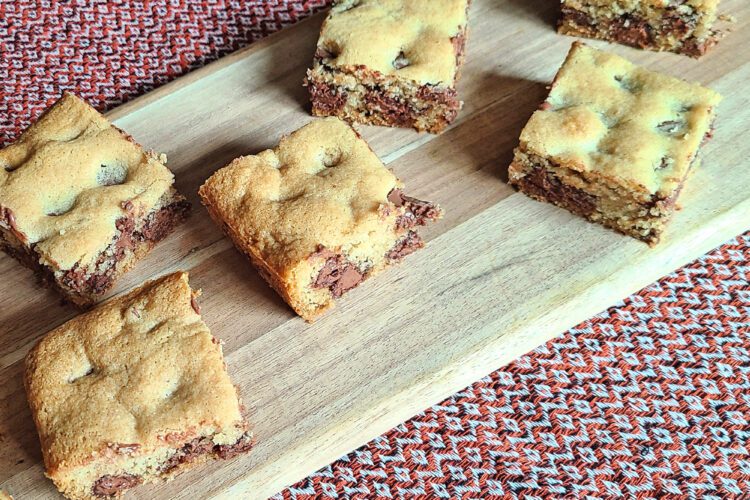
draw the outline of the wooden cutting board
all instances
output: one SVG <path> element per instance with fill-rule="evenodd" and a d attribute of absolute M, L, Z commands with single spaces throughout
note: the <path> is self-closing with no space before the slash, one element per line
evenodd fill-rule
<path fill-rule="evenodd" d="M 253 454 L 230 462 L 216 462 L 167 484 L 139 487 L 130 498 L 264 498 L 308 474 L 734 236 L 750 227 L 750 141 L 745 133 L 750 120 L 750 26 L 750 4 L 745 0 L 723 0 L 721 9 L 737 18 L 728 37 L 708 56 L 698 61 L 670 54 L 659 54 L 592 42 L 651 68 L 705 84 L 723 93 L 715 137 L 704 149 L 704 160 L 680 199 L 684 209 L 677 214 L 662 243 L 656 249 L 586 222 L 552 206 L 532 201 L 506 186 L 507 168 L 521 128 L 546 94 L 546 88 L 574 39 L 554 34 L 553 26 L 558 3 L 547 0 L 474 0 L 467 60 L 459 90 L 467 104 L 454 126 L 440 137 L 404 130 L 361 127 L 364 136 L 415 196 L 441 203 L 447 217 L 427 230 L 428 247 L 345 296 L 334 311 L 311 326 L 294 316 L 208 218 L 197 198 L 197 188 L 209 175 L 235 157 L 275 146 L 280 137 L 309 121 L 307 94 L 301 83 L 313 53 L 322 16 L 316 16 L 178 80 L 111 112 L 109 116 L 146 146 L 167 153 L 179 187 L 195 205 L 192 218 L 119 283 L 116 294 L 152 277 L 179 269 L 189 269 L 193 286 L 203 288 L 202 306 L 208 327 L 223 341 L 230 376 L 240 387 L 258 438 Z M 0 261 L 0 486 L 22 499 L 56 497 L 54 487 L 43 475 L 39 446 L 22 387 L 22 358 L 44 333 L 76 315 L 74 308 L 60 305 L 57 295 L 35 286 L 31 273 L 3 255 Z"/>

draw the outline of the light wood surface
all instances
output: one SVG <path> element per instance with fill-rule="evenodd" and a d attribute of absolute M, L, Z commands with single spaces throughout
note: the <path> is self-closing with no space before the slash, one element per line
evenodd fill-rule
<path fill-rule="evenodd" d="M 229 462 L 216 462 L 167 484 L 139 487 L 130 498 L 264 498 L 342 455 L 750 227 L 750 142 L 745 135 L 750 116 L 749 4 L 744 0 L 723 0 L 721 9 L 737 16 L 732 32 L 710 55 L 698 61 L 674 55 L 650 53 L 603 43 L 591 42 L 654 69 L 706 84 L 724 93 L 715 138 L 704 148 L 704 161 L 684 192 L 678 212 L 661 245 L 653 248 L 517 194 L 505 184 L 510 158 L 522 126 L 546 94 L 546 88 L 573 40 L 553 33 L 557 4 L 548 0 L 476 0 L 471 11 L 471 31 L 460 93 L 467 105 L 454 126 L 442 136 L 420 135 L 408 130 L 362 128 L 365 138 L 405 183 L 410 194 L 441 203 L 447 217 L 427 230 L 428 247 L 345 296 L 334 311 L 312 326 L 295 317 L 211 222 L 197 199 L 197 187 L 213 172 L 238 155 L 258 152 L 310 120 L 302 79 L 311 59 L 322 17 L 317 16 L 165 86 L 110 113 L 115 122 L 149 147 L 167 153 L 180 190 L 195 204 L 192 218 L 117 285 L 117 294 L 149 278 L 178 269 L 189 269 L 193 286 L 203 288 L 203 316 L 215 335 L 224 341 L 229 373 L 241 389 L 259 443 L 251 455 Z M 44 478 L 38 442 L 22 388 L 22 358 L 44 333 L 76 315 L 75 310 L 35 285 L 31 273 L 2 255 L 0 271 L 0 486 L 22 498 L 55 498 L 54 486 Z"/>

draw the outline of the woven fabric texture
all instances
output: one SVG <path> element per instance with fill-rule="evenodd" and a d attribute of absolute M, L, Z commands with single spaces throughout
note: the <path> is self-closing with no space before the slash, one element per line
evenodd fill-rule
<path fill-rule="evenodd" d="M 750 235 L 746 233 L 489 376 L 278 494 L 275 498 L 525 498 L 707 498 L 750 497 L 750 337 Z M 104 111 L 326 7 L 327 1 L 283 1 L 171 0 L 166 2 L 138 1 L 23 1 L 0 1 L 0 143 L 7 143 L 64 90 L 74 90 Z"/>

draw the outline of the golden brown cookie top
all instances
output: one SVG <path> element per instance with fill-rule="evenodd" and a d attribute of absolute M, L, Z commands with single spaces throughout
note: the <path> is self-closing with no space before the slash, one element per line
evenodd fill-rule
<path fill-rule="evenodd" d="M 321 245 L 332 250 L 341 249 L 350 255 L 356 255 L 358 247 L 382 248 L 383 254 L 389 249 L 395 234 L 396 207 L 389 211 L 388 193 L 403 185 L 349 125 L 337 118 L 316 119 L 280 141 L 276 149 L 263 151 L 257 155 L 241 157 L 217 172 L 201 187 L 201 194 L 242 239 L 252 244 L 269 264 L 280 272 L 289 269 L 316 252 Z"/>
<path fill-rule="evenodd" d="M 129 201 L 134 216 L 147 214 L 157 207 L 162 196 L 169 192 L 173 182 L 173 175 L 152 153 L 147 152 L 85 102 L 71 94 L 66 94 L 13 144 L 0 151 L 0 207 L 11 211 L 17 233 L 29 244 L 34 244 L 44 263 L 63 270 L 71 269 L 77 263 L 83 266 L 93 263 L 100 253 L 110 245 L 117 234 L 116 221 L 128 214 L 124 207 Z"/>
<path fill-rule="evenodd" d="M 554 82 L 549 97 L 540 110 L 536 111 L 521 134 L 521 146 L 528 152 L 543 156 L 573 170 L 597 174 L 637 192 L 667 196 L 678 188 L 711 126 L 715 108 L 722 98 L 715 91 L 671 77 L 645 70 L 618 56 L 597 50 L 576 41 Z"/>
<path fill-rule="evenodd" d="M 93 458 L 122 453 L 145 453 L 164 446 L 176 446 L 197 436 L 234 431 L 243 425 L 237 393 L 226 372 L 220 344 L 211 334 L 194 307 L 194 296 L 185 273 L 176 273 L 148 283 L 126 295 L 107 302 L 51 331 L 27 356 L 25 381 L 30 405 L 39 432 L 47 473 L 84 464 Z"/>
<path fill-rule="evenodd" d="M 420 83 L 453 87 L 456 71 L 456 56 L 453 39 L 463 31 L 467 21 L 467 0 L 342 0 L 335 3 L 323 26 L 318 44 L 319 49 L 332 56 L 326 63 L 335 66 L 353 68 L 361 65 L 386 75 L 394 75 Z"/>

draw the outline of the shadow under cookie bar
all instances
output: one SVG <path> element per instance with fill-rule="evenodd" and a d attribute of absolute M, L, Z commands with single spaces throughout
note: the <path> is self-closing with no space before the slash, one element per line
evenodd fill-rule
<path fill-rule="evenodd" d="M 691 7 L 687 1 L 649 13 L 635 9 L 629 12 L 615 12 L 614 6 L 605 7 L 597 5 L 588 5 L 584 2 L 564 2 L 558 27 L 560 34 L 605 40 L 644 49 L 659 51 L 668 51 L 699 58 L 718 42 L 718 35 L 712 28 L 716 15 L 716 7 Z"/>
<path fill-rule="evenodd" d="M 127 215 L 117 220 L 115 224 L 117 233 L 107 248 L 101 252 L 92 264 L 84 266 L 77 264 L 71 269 L 58 269 L 40 262 L 41 257 L 35 250 L 35 245 L 26 243 L 26 238 L 17 228 L 12 210 L 0 207 L 0 249 L 34 272 L 42 283 L 57 290 L 68 301 L 80 307 L 87 307 L 93 304 L 112 287 L 117 278 L 129 270 L 137 261 L 148 253 L 155 245 L 173 231 L 189 215 L 190 205 L 175 189 L 164 196 L 160 206 L 149 213 L 139 217 L 125 207 Z"/>

